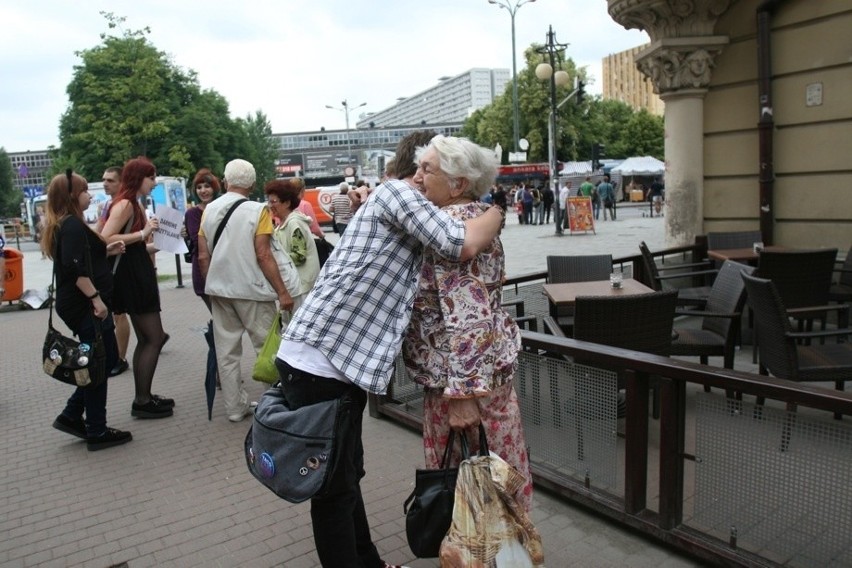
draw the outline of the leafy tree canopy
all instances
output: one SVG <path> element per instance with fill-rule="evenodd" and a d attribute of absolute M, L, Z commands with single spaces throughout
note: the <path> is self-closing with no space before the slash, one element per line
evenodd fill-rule
<path fill-rule="evenodd" d="M 214 90 L 202 90 L 194 71 L 182 69 L 146 39 L 151 30 L 145 28 L 137 31 L 122 31 L 119 36 L 103 33 L 99 45 L 77 53 L 81 60 L 67 89 L 70 104 L 60 120 L 60 148 L 55 154 L 54 171 L 71 166 L 89 179 L 98 179 L 106 167 L 123 164 L 127 159 L 141 155 L 149 157 L 158 168 L 158 174 L 188 177 L 203 166 L 221 174 L 228 160 L 239 157 L 250 160 L 260 172 L 273 172 L 276 155 L 269 148 L 276 147 L 268 120 L 259 110 L 254 118 L 230 119 L 228 101 Z M 125 18 L 102 12 L 110 30 L 120 30 Z"/>
<path fill-rule="evenodd" d="M 565 70 L 571 79 L 568 85 L 556 88 L 555 103 L 560 105 L 557 111 L 557 157 L 558 161 L 591 160 L 591 147 L 596 142 L 605 145 L 607 157 L 625 157 L 637 155 L 651 155 L 660 159 L 664 158 L 663 119 L 642 110 L 637 112 L 624 103 L 612 100 L 603 100 L 599 97 L 588 97 L 578 104 L 576 99 L 565 100 L 573 91 L 576 78 L 587 82 L 585 69 L 578 69 L 573 60 L 560 53 L 557 57 L 557 70 Z M 518 72 L 518 96 L 520 137 L 527 139 L 530 144 L 527 157 L 529 162 L 542 162 L 548 159 L 548 123 L 551 107 L 549 82 L 539 80 L 535 74 L 535 68 L 543 59 L 537 51 L 541 46 L 534 44 L 525 51 L 526 66 Z M 461 134 L 486 147 L 493 147 L 499 143 L 505 149 L 512 149 L 512 86 L 509 82 L 504 93 L 487 106 L 474 112 L 465 122 Z"/>
<path fill-rule="evenodd" d="M 17 217 L 20 213 L 20 204 L 22 200 L 22 192 L 14 187 L 14 175 L 11 161 L 5 149 L 6 148 L 0 147 L 0 217 Z"/>

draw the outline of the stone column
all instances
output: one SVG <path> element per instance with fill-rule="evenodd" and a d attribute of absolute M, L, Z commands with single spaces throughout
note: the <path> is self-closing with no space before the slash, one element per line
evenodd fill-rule
<path fill-rule="evenodd" d="M 668 247 L 692 244 L 696 235 L 703 234 L 703 99 L 710 81 L 715 59 L 728 42 L 728 37 L 712 35 L 715 22 L 734 0 L 608 0 L 609 13 L 614 20 L 627 28 L 643 29 L 651 36 L 652 44 L 636 56 L 636 67 L 651 80 L 655 91 L 665 103 L 666 212 L 666 240 Z"/>

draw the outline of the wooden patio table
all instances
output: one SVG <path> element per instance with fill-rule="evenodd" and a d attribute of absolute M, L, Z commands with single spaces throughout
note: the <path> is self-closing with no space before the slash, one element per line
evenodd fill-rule
<path fill-rule="evenodd" d="M 750 264 L 756 264 L 759 258 L 759 252 L 755 252 L 751 246 L 747 248 L 729 249 L 714 249 L 708 250 L 708 256 L 713 259 L 721 261 L 730 260 Z M 763 250 L 778 252 L 782 252 L 790 250 L 788 247 L 778 246 L 766 246 Z"/>
<path fill-rule="evenodd" d="M 572 306 L 578 296 L 619 296 L 651 293 L 655 291 L 635 279 L 624 279 L 621 288 L 613 288 L 609 280 L 543 284 L 543 291 L 549 300 L 550 312 L 553 317 L 557 317 L 557 308 L 563 306 Z"/>

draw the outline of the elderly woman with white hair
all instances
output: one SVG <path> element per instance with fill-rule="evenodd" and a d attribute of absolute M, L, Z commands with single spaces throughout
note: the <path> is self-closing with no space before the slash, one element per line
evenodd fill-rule
<path fill-rule="evenodd" d="M 489 248 L 472 259 L 464 262 L 449 261 L 432 250 L 425 250 L 418 291 L 403 348 L 406 365 L 414 380 L 425 387 L 423 433 L 426 468 L 440 468 L 450 429 L 466 432 L 472 452 L 478 451 L 478 424 L 484 425 L 490 449 L 516 468 L 528 480 L 517 496 L 520 503 L 529 511 L 532 497 L 532 484 L 519 406 L 513 383 L 521 341 L 518 326 L 501 305 L 502 282 L 505 275 L 505 258 L 501 242 L 498 236 Z M 478 200 L 495 181 L 498 162 L 493 150 L 481 147 L 465 139 L 438 135 L 417 152 L 418 168 L 413 180 L 429 200 L 454 217 L 465 220 L 481 216 L 490 207 Z M 454 460 L 459 460 L 459 448 L 453 448 Z"/>

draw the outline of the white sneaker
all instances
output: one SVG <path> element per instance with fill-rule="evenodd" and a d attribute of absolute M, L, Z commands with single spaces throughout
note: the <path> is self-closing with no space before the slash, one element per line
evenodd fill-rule
<path fill-rule="evenodd" d="M 257 401 L 251 401 L 245 409 L 241 412 L 236 414 L 232 414 L 228 416 L 228 420 L 232 422 L 239 422 L 243 420 L 247 416 L 251 415 L 257 406 Z"/>

